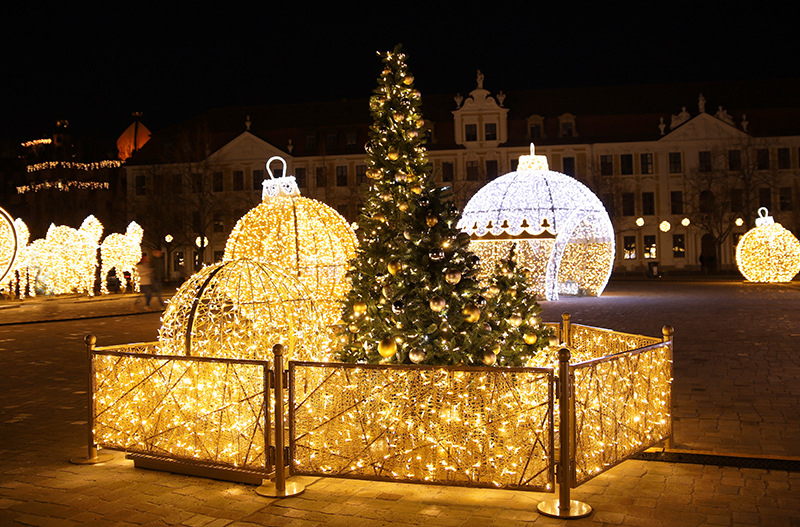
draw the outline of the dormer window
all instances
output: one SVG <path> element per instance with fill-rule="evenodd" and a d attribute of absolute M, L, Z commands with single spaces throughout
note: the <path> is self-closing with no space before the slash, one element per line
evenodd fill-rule
<path fill-rule="evenodd" d="M 578 136 L 576 129 L 575 120 L 575 116 L 571 114 L 567 113 L 559 116 L 559 131 L 560 137 L 569 138 Z"/>
<path fill-rule="evenodd" d="M 541 123 L 534 123 L 529 126 L 529 131 L 530 139 L 536 139 L 542 137 L 542 127 Z"/>

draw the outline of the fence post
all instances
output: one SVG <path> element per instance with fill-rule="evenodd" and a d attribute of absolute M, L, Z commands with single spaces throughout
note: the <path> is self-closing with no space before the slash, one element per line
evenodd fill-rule
<path fill-rule="evenodd" d="M 559 353 L 559 380 L 558 387 L 559 409 L 559 441 L 560 445 L 559 460 L 557 467 L 557 480 L 559 487 L 559 497 L 539 502 L 538 511 L 545 516 L 570 519 L 576 519 L 586 517 L 592 512 L 592 508 L 588 504 L 569 498 L 573 475 L 572 466 L 573 453 L 570 438 L 572 434 L 570 428 L 572 408 L 570 404 L 572 387 L 570 379 L 569 364 L 571 354 L 568 348 L 560 348 Z M 568 329 L 569 315 L 565 313 L 563 318 Z"/>
<path fill-rule="evenodd" d="M 571 315 L 567 312 L 562 313 L 561 336 L 561 342 L 571 347 L 572 346 L 571 323 Z"/>
<path fill-rule="evenodd" d="M 669 361 L 669 368 L 670 382 L 673 378 L 673 348 L 674 328 L 671 326 L 667 325 L 662 328 L 663 342 L 670 342 Z M 674 407 L 672 394 L 672 390 L 670 388 L 670 436 L 664 443 L 664 449 L 672 449 L 674 446 Z"/>
<path fill-rule="evenodd" d="M 283 355 L 284 347 L 280 344 L 275 344 L 273 348 L 274 360 L 273 365 L 274 377 L 273 381 L 275 401 L 274 415 L 275 431 L 275 472 L 274 481 L 263 480 L 261 485 L 256 490 L 257 494 L 267 497 L 288 497 L 297 495 L 305 491 L 305 485 L 295 481 L 286 482 L 284 437 L 285 426 L 284 421 L 284 414 L 283 393 L 284 389 L 283 376 L 284 372 Z M 269 396 L 266 392 L 265 398 Z"/>
<path fill-rule="evenodd" d="M 97 446 L 95 442 L 94 427 L 94 394 L 93 371 L 92 360 L 96 342 L 96 336 L 89 334 L 84 339 L 87 349 L 87 409 L 88 417 L 87 421 L 88 435 L 88 453 L 87 457 L 81 457 L 71 458 L 70 462 L 74 464 L 97 464 L 109 461 L 115 457 L 109 453 L 99 454 Z"/>

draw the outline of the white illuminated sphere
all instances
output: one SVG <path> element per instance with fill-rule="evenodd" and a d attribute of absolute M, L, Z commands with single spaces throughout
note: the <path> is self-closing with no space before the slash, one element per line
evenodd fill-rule
<path fill-rule="evenodd" d="M 572 177 L 547 169 L 545 160 L 534 166 L 521 160 L 520 170 L 504 175 L 489 183 L 477 192 L 465 207 L 458 227 L 471 236 L 470 249 L 480 256 L 483 274 L 492 272 L 498 259 L 505 257 L 511 244 L 517 242 L 517 263 L 530 270 L 534 290 L 548 300 L 557 300 L 560 294 L 585 294 L 599 296 L 605 288 L 613 267 L 614 257 L 614 231 L 609 217 L 601 201 L 584 185 Z"/>

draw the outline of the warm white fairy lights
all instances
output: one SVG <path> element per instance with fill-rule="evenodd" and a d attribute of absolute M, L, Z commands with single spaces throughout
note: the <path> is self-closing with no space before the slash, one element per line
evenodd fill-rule
<path fill-rule="evenodd" d="M 39 163 L 27 166 L 27 173 L 57 168 L 72 169 L 88 171 L 106 168 L 118 168 L 123 165 L 123 161 L 113 160 L 98 161 L 100 162 L 85 163 L 62 161 L 52 161 Z"/>
<path fill-rule="evenodd" d="M 11 217 L 4 209 L 0 208 L 0 285 L 4 282 L 5 278 L 14 268 L 20 249 L 19 236 L 14 221 Z"/>
<path fill-rule="evenodd" d="M 71 190 L 105 190 L 109 189 L 109 182 L 87 181 L 65 181 L 59 180 L 57 181 L 48 181 L 40 183 L 34 183 L 17 187 L 18 194 L 23 194 L 31 192 L 37 192 L 41 190 L 54 189 L 61 191 L 67 192 Z"/>
<path fill-rule="evenodd" d="M 127 281 L 125 277 L 125 271 L 129 272 L 133 282 L 133 291 L 140 292 L 139 277 L 135 267 L 142 257 L 141 243 L 143 236 L 143 228 L 133 220 L 128 226 L 125 234 L 113 233 L 107 236 L 101 245 L 101 294 L 108 294 L 107 278 L 110 271 L 114 269 L 122 290 L 125 291 L 127 287 Z"/>
<path fill-rule="evenodd" d="M 665 220 L 659 224 L 659 228 L 661 232 L 665 232 L 665 233 L 670 231 L 672 227 L 669 221 Z"/>
<path fill-rule="evenodd" d="M 498 256 L 506 254 L 511 243 L 517 242 L 519 248 L 517 258 L 520 265 L 530 270 L 534 289 L 541 291 L 547 300 L 557 300 L 559 293 L 574 294 L 600 295 L 605 287 L 612 271 L 614 256 L 614 231 L 608 215 L 600 200 L 584 185 L 568 175 L 548 170 L 546 157 L 534 155 L 534 148 L 531 144 L 531 156 L 521 156 L 518 170 L 505 175 L 489 183 L 476 193 L 466 206 L 457 227 L 471 235 L 470 249 L 481 257 L 484 274 L 494 268 Z"/>
<path fill-rule="evenodd" d="M 21 146 L 27 148 L 35 146 L 43 145 L 52 144 L 52 139 L 48 138 L 42 138 L 21 143 Z"/>
<path fill-rule="evenodd" d="M 767 209 L 762 207 L 759 211 L 759 216 L 756 220 L 756 227 L 750 230 L 742 236 L 736 248 L 736 259 L 738 268 L 747 280 L 755 282 L 790 282 L 800 271 L 800 241 L 790 232 L 768 215 Z"/>
<path fill-rule="evenodd" d="M 265 180 L 262 202 L 238 221 L 227 241 L 223 261 L 245 258 L 267 262 L 293 274 L 307 287 L 319 309 L 326 325 L 333 325 L 340 320 L 339 299 L 343 298 L 349 286 L 345 276 L 349 260 L 355 257 L 357 241 L 353 230 L 344 218 L 332 208 L 316 200 L 301 197 L 292 176 Z"/>

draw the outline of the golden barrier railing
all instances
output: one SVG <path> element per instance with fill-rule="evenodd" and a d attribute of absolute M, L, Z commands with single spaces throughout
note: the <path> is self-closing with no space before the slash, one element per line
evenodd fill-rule
<path fill-rule="evenodd" d="M 175 356 L 156 354 L 156 343 L 96 348 L 92 342 L 89 346 L 91 391 L 90 406 L 90 458 L 97 446 L 187 463 L 262 473 L 265 478 L 272 468 L 269 452 L 270 415 L 269 402 L 263 395 L 271 393 L 270 363 L 266 361 Z"/>
<path fill-rule="evenodd" d="M 290 428 L 292 473 L 485 487 L 547 490 L 552 488 L 553 370 L 540 368 L 474 368 L 291 362 L 289 379 L 291 408 Z"/>

